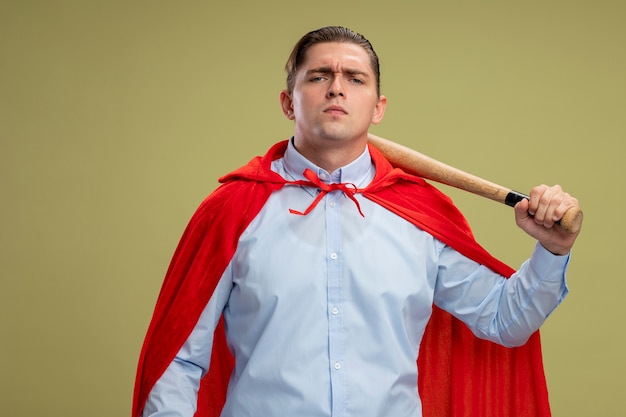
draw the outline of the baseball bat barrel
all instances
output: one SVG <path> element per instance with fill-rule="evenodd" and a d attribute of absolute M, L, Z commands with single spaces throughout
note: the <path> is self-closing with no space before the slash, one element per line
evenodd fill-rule
<path fill-rule="evenodd" d="M 529 197 L 522 193 L 515 191 L 448 165 L 407 147 L 369 133 L 368 138 L 369 142 L 383 154 L 393 166 L 400 168 L 409 173 L 472 193 L 513 207 L 518 202 Z M 583 215 L 580 209 L 575 207 L 568 209 L 558 224 L 568 233 L 577 233 L 581 226 Z"/>

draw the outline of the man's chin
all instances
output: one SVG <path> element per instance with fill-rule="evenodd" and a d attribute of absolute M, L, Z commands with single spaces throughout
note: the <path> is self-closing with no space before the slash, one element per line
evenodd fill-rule
<path fill-rule="evenodd" d="M 340 142 L 344 142 L 358 139 L 361 135 L 356 132 L 349 131 L 345 129 L 323 129 L 318 132 L 318 136 L 323 139 L 326 140 Z"/>

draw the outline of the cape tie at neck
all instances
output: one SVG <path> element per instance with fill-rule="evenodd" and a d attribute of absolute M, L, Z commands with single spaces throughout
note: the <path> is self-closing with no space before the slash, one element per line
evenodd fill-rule
<path fill-rule="evenodd" d="M 331 183 L 329 184 L 324 182 L 312 171 L 307 168 L 303 174 L 308 180 L 287 181 L 287 184 L 290 184 L 304 186 L 312 186 L 317 187 L 320 191 L 314 200 L 304 212 L 296 211 L 298 210 L 289 209 L 290 213 L 300 215 L 306 215 L 314 209 L 319 202 L 328 193 L 337 190 L 341 191 L 354 202 L 361 216 L 365 217 L 361 210 L 360 205 L 354 195 L 355 194 L 360 191 L 354 183 Z"/>

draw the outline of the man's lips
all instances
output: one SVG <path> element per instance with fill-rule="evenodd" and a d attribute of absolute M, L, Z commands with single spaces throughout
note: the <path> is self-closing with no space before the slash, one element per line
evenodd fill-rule
<path fill-rule="evenodd" d="M 332 105 L 334 106 L 330 106 L 324 110 L 325 113 L 334 114 L 347 114 L 347 111 L 340 106 Z"/>

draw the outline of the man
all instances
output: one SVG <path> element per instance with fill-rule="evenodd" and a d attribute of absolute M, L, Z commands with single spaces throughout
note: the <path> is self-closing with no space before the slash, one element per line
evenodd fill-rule
<path fill-rule="evenodd" d="M 387 99 L 379 93 L 379 61 L 370 43 L 360 35 L 341 27 L 327 27 L 306 34 L 295 46 L 287 64 L 287 88 L 279 96 L 284 115 L 295 123 L 293 139 L 276 144 L 266 154 L 220 180 L 225 183 L 203 202 L 188 226 L 170 265 L 140 357 L 133 416 L 284 416 L 382 416 L 403 417 L 459 415 L 550 415 L 536 330 L 566 295 L 565 270 L 577 234 L 567 233 L 554 223 L 579 202 L 557 187 L 538 186 L 515 209 L 516 224 L 538 242 L 530 259 L 516 272 L 489 256 L 473 239 L 466 222 L 446 197 L 422 180 L 392 168 L 380 153 L 367 146 L 368 127 L 383 120 Z"/>

